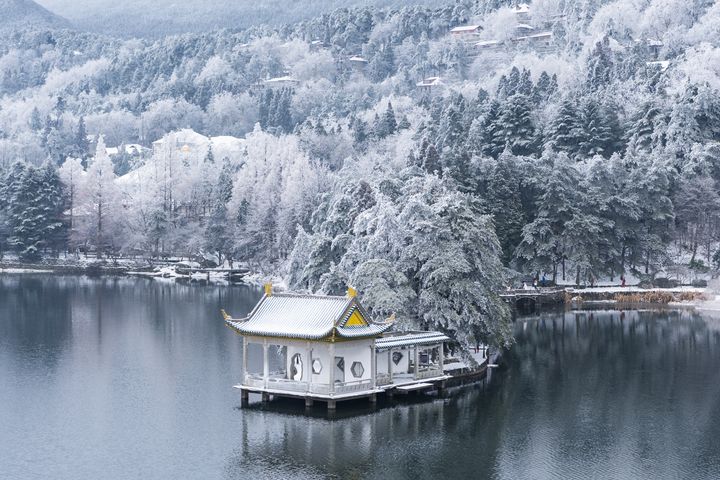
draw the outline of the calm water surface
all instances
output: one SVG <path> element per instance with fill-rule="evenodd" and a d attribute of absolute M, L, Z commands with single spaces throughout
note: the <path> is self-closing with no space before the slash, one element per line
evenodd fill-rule
<path fill-rule="evenodd" d="M 268 411 L 256 406 L 240 410 L 238 393 L 230 387 L 240 378 L 241 339 L 221 324 L 218 311 L 222 306 L 238 316 L 247 312 L 261 295 L 257 290 L 240 287 L 190 286 L 139 279 L 103 279 L 26 275 L 0 275 L 0 479 L 269 478 L 359 478 L 624 479 L 720 479 L 720 321 L 683 311 L 607 311 L 558 313 L 516 322 L 517 344 L 507 356 L 507 367 L 488 384 L 465 387 L 448 398 L 399 403 L 370 413 L 364 402 L 339 407 L 340 418 L 326 419 L 322 406 L 306 417 L 297 401 L 274 402 Z"/>

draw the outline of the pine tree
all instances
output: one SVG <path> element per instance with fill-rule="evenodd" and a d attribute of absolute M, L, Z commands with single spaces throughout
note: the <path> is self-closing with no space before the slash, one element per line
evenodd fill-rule
<path fill-rule="evenodd" d="M 79 158 L 87 158 L 89 151 L 89 146 L 86 129 L 84 117 L 81 116 L 78 121 L 78 125 L 76 130 L 74 150 L 73 154 Z"/>
<path fill-rule="evenodd" d="M 573 155 L 579 151 L 579 146 L 582 140 L 581 135 L 581 128 L 578 121 L 579 116 L 575 101 L 570 98 L 568 98 L 563 101 L 557 114 L 550 126 L 548 133 L 546 145 L 549 141 L 551 147 L 555 150 Z"/>
<path fill-rule="evenodd" d="M 595 155 L 603 155 L 610 157 L 606 150 L 612 142 L 612 134 L 606 118 L 600 106 L 596 100 L 592 98 L 588 98 L 583 103 L 581 109 L 579 132 L 579 153 L 586 156 L 591 157 Z"/>
<path fill-rule="evenodd" d="M 397 129 L 397 124 L 393 108 L 391 102 L 388 102 L 386 110 L 381 119 L 377 129 L 377 135 L 381 138 L 391 135 L 395 133 Z"/>
<path fill-rule="evenodd" d="M 528 155 L 534 152 L 536 140 L 536 134 L 534 124 L 532 118 L 532 110 L 528 97 L 521 94 L 516 94 L 511 97 L 503 105 L 498 119 L 496 124 L 495 135 L 493 142 L 498 148 L 501 144 L 509 146 L 512 152 L 517 155 Z"/>
<path fill-rule="evenodd" d="M 632 120 L 626 135 L 626 139 L 628 151 L 633 153 L 644 152 L 650 152 L 657 143 L 656 125 L 659 120 L 661 113 L 660 109 L 652 103 L 646 103 L 639 111 Z"/>
<path fill-rule="evenodd" d="M 47 161 L 38 171 L 40 188 L 37 194 L 37 201 L 40 207 L 42 218 L 38 223 L 38 233 L 42 241 L 41 245 L 48 247 L 56 252 L 66 247 L 67 241 L 67 224 L 64 212 L 67 202 L 57 167 Z"/>
<path fill-rule="evenodd" d="M 487 189 L 486 200 L 489 213 L 493 215 L 496 230 L 502 251 L 503 262 L 507 265 L 513 257 L 516 248 L 520 242 L 525 221 L 520 195 L 519 176 L 515 164 L 515 159 L 511 153 L 507 151 L 500 155 L 487 180 Z"/>
<path fill-rule="evenodd" d="M 365 148 L 368 135 L 368 124 L 361 119 L 356 119 L 353 125 L 353 144 L 358 150 L 363 151 Z"/>
<path fill-rule="evenodd" d="M 613 78 L 614 64 L 613 55 L 609 45 L 609 37 L 605 36 L 603 40 L 596 43 L 595 47 L 588 59 L 587 72 L 587 85 L 592 90 L 596 90 L 609 84 Z"/>
<path fill-rule="evenodd" d="M 224 261 L 230 257 L 231 240 L 228 219 L 228 214 L 227 205 L 232 195 L 233 184 L 232 183 L 232 167 L 228 161 L 224 165 L 213 191 L 213 202 L 207 224 L 205 230 L 205 247 L 216 254 L 218 261 L 218 265 L 222 265 Z"/>
<path fill-rule="evenodd" d="M 496 158 L 505 149 L 505 140 L 502 134 L 502 126 L 500 117 L 501 113 L 501 108 L 500 104 L 497 100 L 493 100 L 490 104 L 488 111 L 482 121 L 483 141 L 482 152 L 486 155 Z"/>
<path fill-rule="evenodd" d="M 424 170 L 430 173 L 437 173 L 439 176 L 442 172 L 439 154 L 434 144 L 428 144 L 424 153 L 422 166 Z"/>

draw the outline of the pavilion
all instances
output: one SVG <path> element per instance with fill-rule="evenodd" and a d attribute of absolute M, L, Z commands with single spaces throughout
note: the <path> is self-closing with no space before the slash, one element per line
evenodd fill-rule
<path fill-rule="evenodd" d="M 444 371 L 444 344 L 451 340 L 441 332 L 390 332 L 395 318 L 374 322 L 359 302 L 354 289 L 350 288 L 345 296 L 329 296 L 294 293 L 275 293 L 270 285 L 266 285 L 264 295 L 246 318 L 234 319 L 223 312 L 226 324 L 243 336 L 243 366 L 241 383 L 234 387 L 241 390 L 242 405 L 247 405 L 250 392 L 261 393 L 263 401 L 268 401 L 271 395 L 304 398 L 307 406 L 311 406 L 314 400 L 326 401 L 329 409 L 335 409 L 337 401 L 366 397 L 375 402 L 377 393 L 403 393 L 414 390 L 441 388 L 448 377 Z M 254 347 L 257 353 L 250 358 L 249 353 Z"/>

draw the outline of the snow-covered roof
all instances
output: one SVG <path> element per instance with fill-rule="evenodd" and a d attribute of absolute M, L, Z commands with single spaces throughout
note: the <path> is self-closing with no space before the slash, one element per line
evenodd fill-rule
<path fill-rule="evenodd" d="M 440 332 L 433 332 L 411 332 L 395 334 L 391 334 L 378 338 L 375 343 L 377 349 L 384 349 L 409 345 L 417 345 L 436 344 L 451 340 L 450 338 Z"/>
<path fill-rule="evenodd" d="M 500 44 L 500 40 L 485 40 L 475 43 L 475 46 L 480 47 L 485 47 L 494 46 Z"/>
<path fill-rule="evenodd" d="M 535 34 L 524 36 L 517 37 L 512 40 L 514 41 L 525 41 L 529 40 L 548 39 L 553 37 L 553 35 L 552 31 L 543 31 L 545 32 L 540 32 Z"/>
<path fill-rule="evenodd" d="M 421 87 L 428 87 L 442 85 L 443 83 L 441 77 L 433 76 L 435 77 L 428 77 L 417 83 L 416 86 Z"/>
<path fill-rule="evenodd" d="M 364 58 L 360 56 L 351 56 L 348 60 L 352 62 L 367 63 L 367 60 Z"/>
<path fill-rule="evenodd" d="M 370 321 L 368 315 L 353 296 L 327 296 L 291 293 L 271 293 L 265 295 L 246 318 L 240 320 L 226 319 L 227 324 L 241 334 L 248 335 L 318 340 L 334 337 L 353 338 L 376 337 L 391 327 L 393 323 L 375 323 Z"/>
<path fill-rule="evenodd" d="M 280 76 L 282 77 L 277 77 L 268 79 L 263 82 L 267 84 L 288 83 L 298 83 L 298 80 L 290 76 Z"/>
<path fill-rule="evenodd" d="M 526 3 L 523 3 L 519 4 L 513 8 L 512 9 L 513 13 L 518 14 L 529 13 L 530 11 L 530 6 Z"/>
<path fill-rule="evenodd" d="M 461 26 L 455 27 L 450 30 L 451 33 L 471 33 L 476 32 L 482 29 L 483 28 L 479 25 L 468 25 L 464 26 Z"/>
<path fill-rule="evenodd" d="M 664 45 L 664 43 L 662 40 L 656 39 L 652 39 L 648 38 L 646 41 L 647 45 L 651 46 L 655 46 L 660 47 Z"/>
<path fill-rule="evenodd" d="M 528 24 L 521 24 L 523 23 L 516 25 L 515 29 L 516 28 L 518 30 L 525 30 L 529 31 L 530 30 L 535 30 L 533 29 L 535 28 Z"/>

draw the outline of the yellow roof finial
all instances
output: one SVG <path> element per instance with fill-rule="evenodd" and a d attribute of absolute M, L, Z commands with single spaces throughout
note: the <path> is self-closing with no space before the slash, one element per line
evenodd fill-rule
<path fill-rule="evenodd" d="M 227 313 L 224 309 L 221 309 L 221 313 L 224 319 L 224 320 L 229 321 L 227 320 L 232 320 L 232 317 L 229 315 Z"/>
<path fill-rule="evenodd" d="M 270 282 L 264 284 L 264 291 L 266 296 L 271 296 L 272 294 L 272 283 L 268 283 Z"/>
<path fill-rule="evenodd" d="M 357 296 L 357 290 L 350 286 L 348 286 L 347 291 L 347 296 L 352 298 Z"/>

